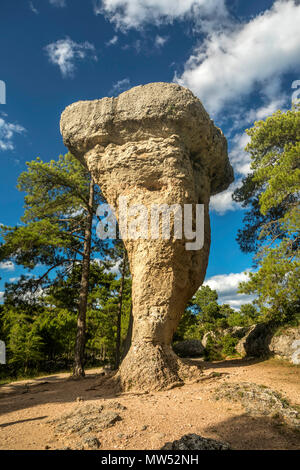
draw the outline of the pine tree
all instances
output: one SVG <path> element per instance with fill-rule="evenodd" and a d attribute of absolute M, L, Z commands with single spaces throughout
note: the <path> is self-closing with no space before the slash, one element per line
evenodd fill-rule
<path fill-rule="evenodd" d="M 295 316 L 300 307 L 299 268 L 299 250 L 300 242 L 299 233 L 300 219 L 299 202 L 300 180 L 300 108 L 295 108 L 285 113 L 278 111 L 264 121 L 256 122 L 253 128 L 246 131 L 251 139 L 245 150 L 249 152 L 251 159 L 251 172 L 243 181 L 242 186 L 235 191 L 234 199 L 248 209 L 244 218 L 245 226 L 238 234 L 238 241 L 243 252 L 255 252 L 255 265 L 259 268 L 257 272 L 251 273 L 249 281 L 241 283 L 239 292 L 258 295 L 256 301 L 265 319 L 279 322 L 286 321 Z"/>
<path fill-rule="evenodd" d="M 93 228 L 92 221 L 98 205 L 104 201 L 100 190 L 93 182 L 86 168 L 79 163 L 70 153 L 59 157 L 58 161 L 44 162 L 38 158 L 31 162 L 27 163 L 27 171 L 23 172 L 18 179 L 18 189 L 25 192 L 25 209 L 21 225 L 14 227 L 0 227 L 4 241 L 0 249 L 0 260 L 13 259 L 17 263 L 32 271 L 37 265 L 45 267 L 45 272 L 37 279 L 30 278 L 27 283 L 23 281 L 23 288 L 31 289 L 32 295 L 38 288 L 50 286 L 53 274 L 58 274 L 63 277 L 78 264 L 81 266 L 81 280 L 79 290 L 77 332 L 73 373 L 74 377 L 84 376 L 84 362 L 85 328 L 87 304 L 89 270 L 91 251 L 104 256 L 106 242 L 98 239 L 92 232 Z"/>

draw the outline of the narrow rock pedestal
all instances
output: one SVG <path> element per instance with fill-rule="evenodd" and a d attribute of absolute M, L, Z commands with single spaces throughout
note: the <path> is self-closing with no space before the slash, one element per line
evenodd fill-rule
<path fill-rule="evenodd" d="M 215 127 L 199 100 L 188 90 L 176 84 L 154 83 L 134 88 L 114 98 L 74 103 L 63 112 L 61 120 L 61 131 L 65 144 L 73 154 L 87 166 L 122 226 L 124 219 L 120 220 L 120 204 L 126 201 L 128 211 L 134 205 L 139 205 L 149 223 L 141 238 L 124 237 L 132 274 L 133 318 L 132 344 L 118 372 L 118 378 L 123 389 L 148 390 L 161 389 L 176 385 L 197 373 L 196 369 L 177 357 L 171 347 L 172 338 L 188 301 L 203 282 L 208 262 L 210 243 L 209 203 L 210 196 L 226 189 L 233 180 L 233 172 L 228 160 L 226 140 L 221 131 Z M 195 231 L 196 223 L 195 206 L 202 203 L 204 210 L 204 241 L 200 248 L 189 250 L 187 243 L 191 242 L 182 223 L 183 238 L 178 238 L 175 226 L 177 210 L 184 215 L 184 205 L 192 205 L 193 212 L 191 229 Z M 153 207 L 171 208 L 170 238 L 166 238 L 160 229 L 158 238 L 153 238 Z M 137 218 L 129 215 L 127 228 Z M 139 219 L 142 226 L 145 219 Z"/>

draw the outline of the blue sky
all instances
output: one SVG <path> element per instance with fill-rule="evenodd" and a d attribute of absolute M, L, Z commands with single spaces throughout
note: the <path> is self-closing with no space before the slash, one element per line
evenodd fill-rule
<path fill-rule="evenodd" d="M 236 294 L 237 283 L 245 278 L 244 271 L 251 269 L 251 256 L 241 253 L 235 239 L 242 222 L 243 210 L 230 199 L 232 191 L 249 169 L 249 160 L 243 149 L 247 142 L 244 129 L 251 126 L 255 120 L 263 119 L 279 108 L 286 109 L 291 108 L 292 83 L 300 78 L 300 1 L 288 0 L 273 1 L 265 0 L 246 2 L 242 0 L 93 0 L 5 0 L 1 2 L 0 29 L 0 78 L 6 85 L 6 101 L 0 105 L 0 148 L 1 172 L 0 223 L 15 226 L 23 212 L 23 195 L 16 190 L 16 178 L 25 168 L 25 162 L 40 156 L 45 162 L 66 152 L 59 131 L 60 114 L 67 105 L 75 101 L 115 95 L 133 86 L 158 81 L 177 82 L 191 89 L 202 101 L 207 110 L 228 139 L 231 161 L 235 171 L 235 181 L 231 188 L 211 199 L 212 244 L 206 282 L 219 291 L 220 299 L 236 307 L 248 299 Z M 23 270 L 13 264 L 1 264 L 0 297 L 6 281 L 17 278 Z"/>

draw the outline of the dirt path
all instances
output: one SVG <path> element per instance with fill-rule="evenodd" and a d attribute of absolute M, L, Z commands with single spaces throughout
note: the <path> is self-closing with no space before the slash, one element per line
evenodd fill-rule
<path fill-rule="evenodd" d="M 91 435 L 98 438 L 101 444 L 100 449 L 160 449 L 165 442 L 178 439 L 189 432 L 228 442 L 233 449 L 300 449 L 300 433 L 267 416 L 249 416 L 240 403 L 234 403 L 223 399 L 216 401 L 213 392 L 224 383 L 250 382 L 269 387 L 280 393 L 295 405 L 300 405 L 300 367 L 292 366 L 274 360 L 259 362 L 238 360 L 214 363 L 203 363 L 205 369 L 202 381 L 171 390 L 140 395 L 132 394 L 123 394 L 117 395 L 103 385 L 99 385 L 99 369 L 89 371 L 85 380 L 76 382 L 67 380 L 69 374 L 60 374 L 28 381 L 17 382 L 0 387 L 0 449 L 43 449 L 82 448 L 84 438 L 77 433 L 69 434 L 61 434 L 48 421 L 80 406 L 86 406 L 89 402 L 97 406 L 109 403 L 120 403 L 127 408 L 119 412 L 122 419 L 110 427 Z"/>

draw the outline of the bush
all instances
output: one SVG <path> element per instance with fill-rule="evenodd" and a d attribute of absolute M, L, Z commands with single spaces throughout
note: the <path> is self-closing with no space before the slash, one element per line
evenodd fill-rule
<path fill-rule="evenodd" d="M 236 354 L 236 346 L 240 339 L 232 337 L 230 334 L 226 334 L 221 338 L 220 343 L 222 347 L 222 354 L 227 357 L 227 356 L 231 356 Z"/>

